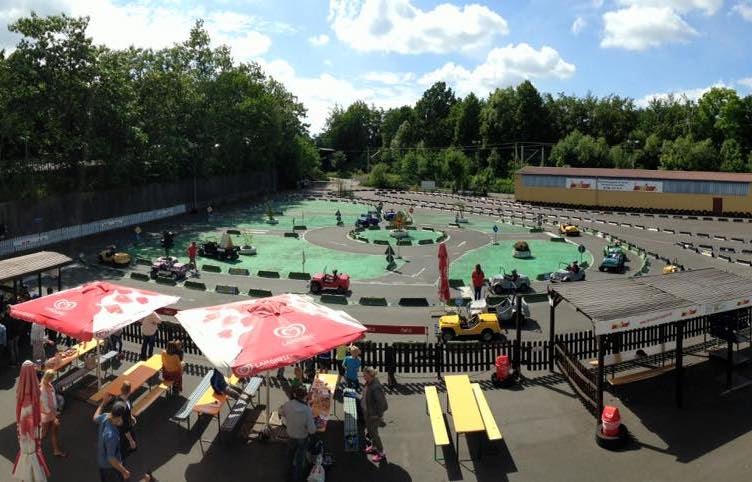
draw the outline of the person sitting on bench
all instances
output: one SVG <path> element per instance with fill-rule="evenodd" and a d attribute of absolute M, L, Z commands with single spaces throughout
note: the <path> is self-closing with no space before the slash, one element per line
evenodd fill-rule
<path fill-rule="evenodd" d="M 571 265 L 570 265 L 568 269 L 573 273 L 575 273 L 579 272 L 579 268 L 578 263 L 577 261 L 573 261 Z"/>
<path fill-rule="evenodd" d="M 234 385 L 229 384 L 223 374 L 215 368 L 212 373 L 210 384 L 215 393 L 219 395 L 224 395 L 236 399 L 242 395 L 243 391 L 242 389 Z"/>

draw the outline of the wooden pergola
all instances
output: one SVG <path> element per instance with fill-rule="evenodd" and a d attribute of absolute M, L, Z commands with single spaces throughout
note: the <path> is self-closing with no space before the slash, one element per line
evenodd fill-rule
<path fill-rule="evenodd" d="M 56 252 L 43 251 L 16 257 L 4 260 L 0 260 L 0 284 L 10 281 L 13 281 L 13 294 L 17 295 L 18 284 L 19 280 L 23 280 L 26 276 L 37 275 L 38 290 L 41 296 L 42 292 L 42 273 L 57 269 L 58 275 L 58 290 L 62 290 L 61 273 L 61 268 L 72 263 L 74 261 L 67 256 Z"/>
<path fill-rule="evenodd" d="M 737 317 L 752 307 L 752 280 L 713 268 L 709 268 L 662 275 L 633 277 L 620 279 L 589 281 L 574 283 L 551 284 L 548 291 L 550 310 L 549 324 L 550 336 L 549 369 L 553 372 L 555 325 L 555 309 L 561 301 L 566 301 L 591 321 L 598 346 L 597 381 L 597 414 L 601 413 L 603 405 L 605 341 L 610 335 L 630 330 L 672 324 L 676 325 L 676 362 L 675 366 L 677 407 L 682 407 L 683 391 L 682 387 L 684 326 L 691 319 L 728 312 L 737 312 L 727 320 L 729 328 Z M 733 341 L 729 338 L 727 348 L 727 388 L 731 389 L 733 368 Z"/>

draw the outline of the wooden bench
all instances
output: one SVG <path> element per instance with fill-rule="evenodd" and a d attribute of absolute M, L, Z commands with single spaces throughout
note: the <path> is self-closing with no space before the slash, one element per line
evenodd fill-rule
<path fill-rule="evenodd" d="M 345 452 L 357 452 L 360 447 L 358 432 L 357 413 L 357 407 L 358 399 L 357 399 L 355 390 L 346 387 L 343 391 L 344 423 Z"/>
<path fill-rule="evenodd" d="M 675 365 L 674 364 L 658 367 L 626 375 L 606 379 L 610 385 L 617 386 L 651 378 L 661 375 L 674 369 Z"/>
<path fill-rule="evenodd" d="M 89 398 L 89 402 L 96 405 L 102 400 L 104 393 L 108 391 L 110 387 L 110 384 L 121 385 L 123 380 L 128 378 L 129 375 L 141 367 L 146 366 L 155 372 L 153 377 L 158 377 L 162 366 L 161 355 L 155 354 L 146 361 L 139 361 L 126 370 L 118 377 L 103 387 Z M 139 387 L 133 386 L 132 389 L 135 390 Z"/>
<path fill-rule="evenodd" d="M 165 381 L 154 387 L 149 390 L 134 403 L 131 411 L 133 416 L 137 417 L 142 413 L 161 396 L 171 390 L 173 382 Z"/>
<path fill-rule="evenodd" d="M 209 371 L 204 377 L 199 384 L 186 401 L 171 419 L 171 420 L 179 422 L 177 423 L 187 422 L 187 427 L 190 431 L 190 416 L 196 403 L 201 399 L 207 389 L 211 389 L 210 383 L 212 376 L 212 371 Z"/>
<path fill-rule="evenodd" d="M 484 424 L 486 433 L 489 441 L 496 441 L 502 439 L 502 434 L 496 423 L 487 401 L 479 384 L 477 383 L 472 383 L 471 385 Z"/>
<path fill-rule="evenodd" d="M 246 409 L 250 406 L 253 406 L 251 402 L 253 398 L 258 391 L 263 381 L 263 379 L 259 377 L 254 377 L 248 382 L 241 395 L 232 406 L 229 413 L 220 429 L 220 433 L 228 434 L 232 434 L 245 413 Z"/>
<path fill-rule="evenodd" d="M 53 384 L 57 392 L 62 392 L 67 391 L 94 369 L 89 369 L 84 366 L 81 366 L 70 369 L 63 375 L 56 379 Z M 111 351 L 99 357 L 100 359 L 100 366 L 104 371 L 105 375 L 112 367 L 111 360 L 117 357 L 117 351 Z"/>
<path fill-rule="evenodd" d="M 428 386 L 424 387 L 426 399 L 426 407 L 431 425 L 434 443 L 434 461 L 444 460 L 438 458 L 437 451 L 438 447 L 448 446 L 450 444 L 449 437 L 444 419 L 442 410 L 437 390 L 435 386 Z"/>

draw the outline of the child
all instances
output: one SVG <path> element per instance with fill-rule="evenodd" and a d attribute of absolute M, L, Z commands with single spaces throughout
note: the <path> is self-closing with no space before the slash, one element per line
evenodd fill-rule
<path fill-rule="evenodd" d="M 358 375 L 361 367 L 360 352 L 359 348 L 355 346 L 350 346 L 350 355 L 346 356 L 343 364 L 345 371 L 345 383 L 348 388 L 358 389 L 359 387 Z"/>

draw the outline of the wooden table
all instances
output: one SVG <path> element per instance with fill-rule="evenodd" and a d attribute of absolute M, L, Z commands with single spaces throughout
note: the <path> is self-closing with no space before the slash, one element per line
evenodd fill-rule
<path fill-rule="evenodd" d="M 205 414 L 213 416 L 217 416 L 221 410 L 222 405 L 227 402 L 228 396 L 225 394 L 217 394 L 210 385 L 204 392 L 194 406 L 192 410 L 198 413 Z M 228 379 L 226 379 L 229 385 L 235 385 L 240 381 L 234 374 Z"/>
<path fill-rule="evenodd" d="M 484 431 L 485 427 L 468 375 L 446 375 L 444 379 L 447 391 L 447 407 L 452 416 L 456 437 L 456 441 L 455 448 L 459 460 L 459 435 L 468 433 Z"/>
<path fill-rule="evenodd" d="M 141 365 L 128 374 L 121 375 L 105 387 L 106 392 L 114 396 L 120 395 L 120 391 L 123 384 L 126 380 L 130 382 L 133 391 L 147 382 L 151 378 L 159 372 L 146 365 Z"/>
<path fill-rule="evenodd" d="M 82 342 L 71 347 L 71 349 L 75 349 L 75 353 L 60 359 L 62 360 L 58 365 L 47 365 L 46 362 L 44 368 L 52 370 L 58 373 L 72 363 L 96 348 L 98 344 L 102 344 L 102 341 L 91 340 L 87 342 Z M 54 357 L 50 357 L 47 361 L 54 360 Z"/>

